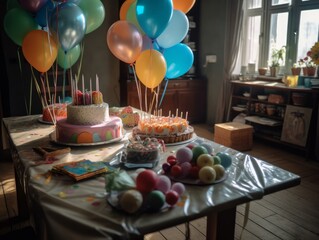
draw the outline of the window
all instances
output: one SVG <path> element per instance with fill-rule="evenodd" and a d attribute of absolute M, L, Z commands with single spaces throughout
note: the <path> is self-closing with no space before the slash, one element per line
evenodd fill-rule
<path fill-rule="evenodd" d="M 286 53 L 284 65 L 280 73 L 285 73 L 290 71 L 291 66 L 301 58 L 305 57 L 313 44 L 319 40 L 319 0 L 244 0 L 244 16 L 242 32 L 242 41 L 239 56 L 234 73 L 238 74 L 242 66 L 247 66 L 253 62 L 257 67 L 268 67 L 273 49 L 279 49 L 283 46 L 286 46 Z"/>

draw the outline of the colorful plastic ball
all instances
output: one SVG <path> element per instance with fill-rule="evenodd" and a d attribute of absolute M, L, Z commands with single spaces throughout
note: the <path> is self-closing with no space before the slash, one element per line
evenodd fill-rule
<path fill-rule="evenodd" d="M 168 191 L 165 195 L 166 203 L 172 206 L 176 204 L 177 203 L 179 198 L 179 194 L 175 191 L 173 190 Z"/>
<path fill-rule="evenodd" d="M 143 193 L 147 193 L 151 191 L 155 188 L 158 176 L 157 175 L 154 171 L 150 170 L 144 170 L 137 175 L 136 182 L 136 189 Z"/>
<path fill-rule="evenodd" d="M 164 175 L 160 175 L 157 180 L 155 188 L 160 191 L 164 193 L 164 194 L 169 191 L 171 187 L 171 183 L 170 179 L 166 176 Z"/>
<path fill-rule="evenodd" d="M 178 163 L 190 162 L 191 161 L 193 157 L 193 153 L 191 149 L 187 147 L 181 147 L 183 148 L 179 148 L 176 153 L 176 159 Z"/>
<path fill-rule="evenodd" d="M 226 169 L 230 167 L 232 163 L 232 158 L 228 153 L 224 152 L 219 152 L 215 155 L 217 156 L 221 159 L 221 163 L 220 164 Z"/>
<path fill-rule="evenodd" d="M 206 148 L 200 145 L 198 146 L 196 146 L 192 149 L 193 155 L 192 161 L 195 162 L 196 162 L 197 158 L 202 154 L 206 154 L 208 153 Z"/>
<path fill-rule="evenodd" d="M 179 195 L 180 197 L 185 191 L 185 187 L 183 183 L 177 182 L 173 184 L 171 188 L 171 190 L 172 190 L 176 191 Z"/>
<path fill-rule="evenodd" d="M 200 144 L 201 146 L 205 147 L 208 153 L 211 154 L 213 152 L 213 148 L 212 145 L 206 142 L 204 142 Z"/>
<path fill-rule="evenodd" d="M 146 196 L 145 203 L 146 211 L 151 212 L 156 212 L 158 211 L 164 206 L 165 202 L 165 197 L 164 193 L 158 190 L 153 190 Z"/>

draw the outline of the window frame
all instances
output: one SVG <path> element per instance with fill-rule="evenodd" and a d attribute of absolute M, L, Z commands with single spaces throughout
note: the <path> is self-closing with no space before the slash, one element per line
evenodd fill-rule
<path fill-rule="evenodd" d="M 270 32 L 270 25 L 271 15 L 277 13 L 281 13 L 288 12 L 288 20 L 286 50 L 286 54 L 285 65 L 286 71 L 296 62 L 297 54 L 298 41 L 299 31 L 300 26 L 299 25 L 301 12 L 305 10 L 319 9 L 319 1 L 317 0 L 301 1 L 303 0 L 291 0 L 291 3 L 284 4 L 271 6 L 272 1 L 268 0 L 262 0 L 261 8 L 248 9 L 248 2 L 244 1 L 243 9 L 245 14 L 244 14 L 243 39 L 241 55 L 241 61 L 243 64 L 245 57 L 247 41 L 245 41 L 247 34 L 247 28 L 248 18 L 252 16 L 261 16 L 261 21 L 259 41 L 259 51 L 258 64 L 257 68 L 260 67 L 268 66 L 268 56 L 270 48 L 269 44 Z M 318 42 L 319 40 L 319 33 L 318 35 Z"/>

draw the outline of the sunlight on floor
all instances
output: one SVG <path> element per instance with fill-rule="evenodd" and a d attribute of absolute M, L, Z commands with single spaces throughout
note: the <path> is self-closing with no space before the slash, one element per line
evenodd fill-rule
<path fill-rule="evenodd" d="M 1 185 L 2 183 L 1 189 L 2 187 L 0 194 L 1 197 L 4 193 L 3 192 L 3 190 L 6 194 L 13 193 L 16 191 L 15 186 L 15 179 L 13 178 L 9 178 L 11 179 L 7 179 L 3 181 L 2 181 Z"/>

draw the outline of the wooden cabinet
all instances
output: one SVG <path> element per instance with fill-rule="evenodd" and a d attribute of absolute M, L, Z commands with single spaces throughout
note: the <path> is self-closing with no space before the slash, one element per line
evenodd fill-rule
<path fill-rule="evenodd" d="M 227 121 L 240 120 L 253 126 L 254 128 L 254 136 L 274 142 L 305 152 L 308 158 L 314 156 L 316 141 L 318 141 L 316 135 L 318 112 L 318 99 L 319 91 L 315 89 L 301 87 L 291 88 L 287 87 L 283 84 L 278 82 L 256 81 L 243 82 L 239 81 L 232 81 L 232 92 Z M 266 96 L 266 99 L 261 99 L 261 96 Z"/>
<path fill-rule="evenodd" d="M 179 112 L 179 116 L 182 111 L 185 118 L 186 112 L 188 112 L 188 120 L 193 123 L 205 122 L 206 118 L 206 80 L 202 79 L 175 79 L 173 80 L 169 80 L 164 96 L 162 103 L 159 107 L 159 109 L 162 109 L 162 114 L 167 116 L 170 110 L 172 114 L 175 114 L 177 108 Z M 138 96 L 136 85 L 134 80 L 128 80 L 127 83 L 127 105 L 134 106 L 132 107 L 140 108 L 140 102 Z M 147 95 L 147 105 L 151 104 L 153 94 L 152 94 L 148 88 Z M 158 103 L 159 103 L 165 87 L 165 82 L 164 80 L 160 87 L 160 90 Z M 142 87 L 142 108 L 145 109 L 145 89 L 146 88 Z"/>

